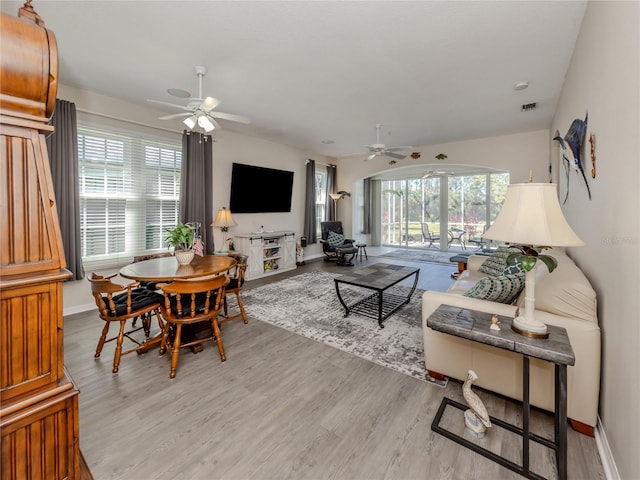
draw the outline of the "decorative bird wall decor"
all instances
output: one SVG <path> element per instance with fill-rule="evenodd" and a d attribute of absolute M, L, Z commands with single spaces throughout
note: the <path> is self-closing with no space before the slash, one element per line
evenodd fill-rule
<path fill-rule="evenodd" d="M 465 425 L 473 435 L 479 438 L 483 437 L 487 428 L 492 426 L 487 410 L 480 398 L 471 389 L 471 383 L 479 378 L 473 370 L 469 370 L 467 378 L 464 383 L 462 389 L 463 396 L 470 408 L 464 412 Z"/>
<path fill-rule="evenodd" d="M 586 135 L 588 117 L 588 112 L 584 120 L 576 119 L 573 121 L 567 133 L 563 139 L 557 130 L 554 139 L 558 141 L 562 150 L 562 157 L 566 175 L 566 193 L 563 204 L 567 201 L 569 193 L 569 180 L 571 167 L 577 172 L 580 172 L 584 180 L 588 193 L 589 198 L 591 201 L 591 194 L 590 189 L 582 160 L 582 148 L 585 141 Z"/>

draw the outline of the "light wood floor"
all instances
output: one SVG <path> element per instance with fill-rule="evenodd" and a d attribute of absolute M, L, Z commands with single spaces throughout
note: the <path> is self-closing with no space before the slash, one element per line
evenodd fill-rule
<path fill-rule="evenodd" d="M 227 361 L 222 364 L 213 343 L 197 354 L 182 352 L 176 379 L 169 380 L 169 357 L 158 357 L 157 350 L 142 356 L 131 354 L 123 357 L 118 375 L 112 375 L 113 344 L 107 344 L 100 359 L 92 358 L 102 325 L 94 311 L 65 317 L 65 365 L 80 389 L 80 446 L 96 480 L 226 479 L 513 479 L 521 477 L 431 431 L 430 425 L 444 394 L 462 402 L 459 382 L 451 381 L 445 390 L 251 318 L 247 326 L 239 320 L 222 325 Z M 596 479 L 605 478 L 594 440 L 569 429 L 569 479 Z M 420 288 L 445 289 L 454 266 L 421 263 Z M 482 443 L 497 452 L 519 462 L 520 443 L 509 434 L 494 428 Z M 491 415 L 516 423 L 521 415 L 516 404 L 489 393 L 479 391 Z M 533 448 L 532 469 L 547 478 L 556 478 L 552 453 L 541 447 Z M 532 423 L 536 433 L 552 436 L 551 416 L 534 412 Z M 320 269 L 341 272 L 343 268 L 317 260 L 279 277 Z M 459 414 L 445 414 L 445 426 L 464 432 Z M 279 276 L 248 282 L 245 288 L 254 288 Z M 369 262 L 380 261 L 370 256 Z"/>

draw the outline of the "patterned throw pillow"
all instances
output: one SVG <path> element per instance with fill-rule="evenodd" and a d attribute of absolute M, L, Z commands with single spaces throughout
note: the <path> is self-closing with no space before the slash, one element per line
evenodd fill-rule
<path fill-rule="evenodd" d="M 327 240 L 329 245 L 332 246 L 338 246 L 343 244 L 345 239 L 344 235 L 331 231 L 329 231 Z"/>
<path fill-rule="evenodd" d="M 501 274 L 502 275 L 507 275 L 526 274 L 525 270 L 523 269 L 522 264 L 520 261 L 515 261 L 517 262 L 512 265 L 507 264 L 504 268 Z"/>
<path fill-rule="evenodd" d="M 517 248 L 509 247 L 499 247 L 488 259 L 484 261 L 478 269 L 479 272 L 494 276 L 500 276 L 505 274 L 504 271 L 507 266 L 507 258 L 510 254 L 521 252 Z"/>
<path fill-rule="evenodd" d="M 479 280 L 476 284 L 463 294 L 464 296 L 474 298 L 508 304 L 513 303 L 521 293 L 525 285 L 525 274 L 517 274 L 515 275 L 505 275 L 485 277 Z"/>

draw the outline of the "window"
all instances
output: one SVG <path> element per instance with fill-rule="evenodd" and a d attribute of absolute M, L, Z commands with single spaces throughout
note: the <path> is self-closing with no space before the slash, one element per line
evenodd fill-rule
<path fill-rule="evenodd" d="M 321 235 L 321 222 L 325 221 L 327 197 L 327 172 L 323 170 L 316 170 L 315 175 L 315 187 L 316 197 L 315 206 L 316 232 L 319 239 Z"/>
<path fill-rule="evenodd" d="M 430 233 L 443 239 L 447 239 L 448 235 L 441 235 L 441 228 L 445 232 L 457 229 L 465 232 L 465 238 L 480 237 L 486 225 L 490 225 L 497 215 L 504 200 L 509 179 L 509 173 L 484 173 L 476 175 L 438 176 L 415 179 L 390 180 L 382 182 L 382 211 L 381 224 L 382 244 L 422 248 L 429 241 L 426 234 L 427 226 Z M 447 211 L 441 211 L 441 198 L 444 194 L 447 201 Z"/>
<path fill-rule="evenodd" d="M 94 129 L 78 126 L 78 139 L 81 239 L 82 256 L 86 268 L 92 269 L 127 263 L 138 253 L 163 248 L 163 232 L 165 228 L 175 226 L 178 222 L 181 157 L 181 145 L 138 135 L 124 134 L 114 131 Z"/>

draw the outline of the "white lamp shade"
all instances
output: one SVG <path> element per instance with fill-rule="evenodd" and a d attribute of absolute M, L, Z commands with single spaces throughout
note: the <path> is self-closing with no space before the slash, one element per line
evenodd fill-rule
<path fill-rule="evenodd" d="M 197 121 L 197 117 L 194 115 L 191 116 L 186 118 L 183 122 L 189 129 L 193 129 L 195 126 Z"/>
<path fill-rule="evenodd" d="M 337 193 L 330 193 L 329 195 L 333 200 L 337 200 L 341 199 L 342 195 Z"/>
<path fill-rule="evenodd" d="M 505 201 L 497 218 L 483 236 L 487 239 L 503 241 L 510 243 L 537 246 L 581 246 L 585 243 L 579 238 L 567 223 L 560 207 L 557 196 L 556 184 L 548 183 L 522 183 L 509 185 Z"/>
<path fill-rule="evenodd" d="M 214 124 L 211 121 L 206 115 L 200 115 L 198 118 L 198 125 L 201 127 L 207 132 L 213 131 L 215 128 Z"/>
<path fill-rule="evenodd" d="M 212 222 L 212 226 L 217 227 L 221 227 L 228 228 L 226 227 L 236 226 L 237 224 L 233 219 L 230 211 L 223 207 L 218 211 L 213 223 Z"/>

